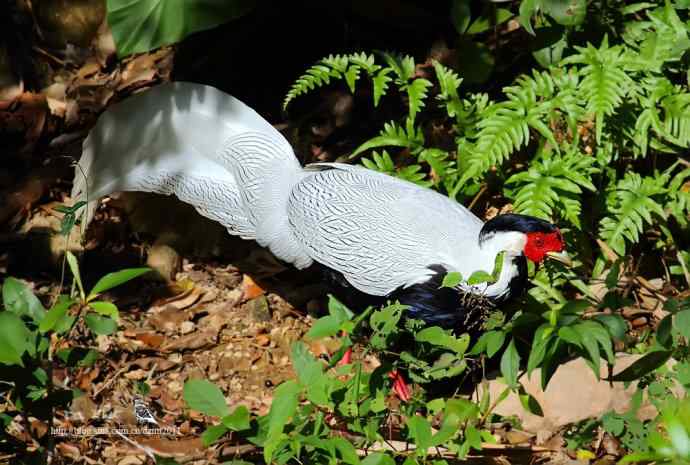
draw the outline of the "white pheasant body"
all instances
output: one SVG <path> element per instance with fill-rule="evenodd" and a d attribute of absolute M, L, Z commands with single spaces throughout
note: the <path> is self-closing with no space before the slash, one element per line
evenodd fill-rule
<path fill-rule="evenodd" d="M 507 294 L 511 280 L 519 273 L 514 258 L 522 253 L 524 242 L 522 236 L 500 241 L 486 241 L 481 247 L 479 238 L 484 223 L 463 206 L 442 195 L 408 182 L 360 167 L 334 163 L 320 163 L 301 168 L 287 140 L 253 110 L 234 98 L 214 88 L 196 84 L 178 82 L 163 85 L 131 97 L 104 112 L 84 143 L 84 151 L 77 170 L 72 196 L 75 202 L 88 198 L 87 224 L 98 198 L 116 191 L 134 190 L 171 194 L 192 205 L 203 215 L 223 224 L 231 234 L 251 239 L 268 248 L 279 258 L 303 269 L 316 261 L 341 274 L 352 286 L 369 295 L 382 296 L 427 281 L 436 273 L 431 267 L 460 272 L 465 277 L 478 270 L 492 271 L 497 252 L 507 251 L 499 282 L 473 290 L 496 298 Z"/>

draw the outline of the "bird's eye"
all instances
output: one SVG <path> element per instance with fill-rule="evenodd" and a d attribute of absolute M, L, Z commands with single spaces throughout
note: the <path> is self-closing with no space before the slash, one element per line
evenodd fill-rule
<path fill-rule="evenodd" d="M 535 239 L 535 245 L 540 248 L 544 246 L 544 242 L 543 238 L 539 237 Z"/>

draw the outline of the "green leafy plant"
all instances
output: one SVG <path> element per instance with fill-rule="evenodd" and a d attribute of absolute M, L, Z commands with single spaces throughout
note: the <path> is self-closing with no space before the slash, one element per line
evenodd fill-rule
<path fill-rule="evenodd" d="M 137 0 L 133 1 L 107 0 L 108 23 L 112 31 L 119 57 L 135 53 L 146 52 L 161 46 L 177 42 L 195 32 L 211 28 L 223 23 L 242 16 L 251 10 L 255 4 L 254 0 L 204 1 L 196 0 L 179 5 L 159 0 Z"/>
<path fill-rule="evenodd" d="M 76 257 L 67 251 L 66 259 L 74 279 L 73 293 L 59 296 L 48 310 L 23 281 L 10 277 L 5 279 L 2 286 L 2 309 L 0 313 L 0 387 L 0 392 L 9 402 L 5 414 L 17 413 L 27 420 L 31 416 L 44 420 L 51 426 L 55 408 L 66 408 L 72 398 L 79 395 L 78 391 L 56 386 L 53 380 L 53 370 L 58 367 L 69 369 L 92 365 L 98 359 L 98 353 L 95 349 L 69 345 L 70 336 L 78 325 L 83 322 L 95 335 L 110 334 L 117 328 L 118 310 L 114 303 L 99 299 L 102 293 L 133 279 L 148 271 L 148 268 L 127 269 L 103 276 L 87 294 L 84 290 Z M 39 442 L 44 447 L 50 448 L 52 443 Z M 38 453 L 45 453 L 45 449 L 40 449 Z"/>

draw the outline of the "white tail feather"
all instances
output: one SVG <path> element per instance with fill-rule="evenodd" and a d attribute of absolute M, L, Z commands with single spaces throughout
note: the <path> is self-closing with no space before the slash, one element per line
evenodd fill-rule
<path fill-rule="evenodd" d="M 99 197 L 118 191 L 141 191 L 175 195 L 196 208 L 199 213 L 223 224 L 229 233 L 256 240 L 269 248 L 280 258 L 305 267 L 310 263 L 290 236 L 285 206 L 291 186 L 301 178 L 301 168 L 288 143 L 281 134 L 253 110 L 235 98 L 209 86 L 177 82 L 162 85 L 131 97 L 109 108 L 101 117 L 83 144 L 83 154 L 76 169 L 72 197 L 75 203 L 81 200 L 88 201 L 83 224 L 90 222 Z"/>

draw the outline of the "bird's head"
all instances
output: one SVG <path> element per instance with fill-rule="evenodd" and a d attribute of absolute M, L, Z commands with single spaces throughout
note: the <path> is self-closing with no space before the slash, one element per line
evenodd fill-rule
<path fill-rule="evenodd" d="M 503 214 L 495 217 L 484 224 L 479 236 L 480 246 L 484 247 L 490 243 L 500 251 L 504 251 L 516 253 L 523 253 L 526 258 L 537 264 L 541 263 L 545 258 L 552 258 L 568 265 L 572 264 L 570 259 L 564 251 L 565 245 L 561 232 L 556 226 L 546 221 L 530 216 L 514 214 Z"/>

